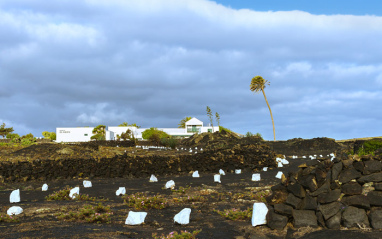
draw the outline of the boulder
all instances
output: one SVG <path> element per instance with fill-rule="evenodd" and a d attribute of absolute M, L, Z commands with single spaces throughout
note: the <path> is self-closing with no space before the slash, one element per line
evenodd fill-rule
<path fill-rule="evenodd" d="M 278 214 L 272 210 L 269 210 L 266 217 L 267 225 L 269 227 L 274 230 L 275 229 L 280 230 L 284 229 L 287 224 L 288 220 L 288 218 L 289 217 Z"/>
<path fill-rule="evenodd" d="M 186 208 L 182 209 L 179 213 L 174 216 L 174 222 L 180 224 L 184 225 L 185 224 L 189 224 L 189 222 L 191 210 L 190 208 Z"/>
<path fill-rule="evenodd" d="M 292 215 L 293 207 L 285 204 L 275 204 L 274 207 L 274 211 L 280 214 L 285 215 L 291 216 Z"/>
<path fill-rule="evenodd" d="M 302 200 L 299 198 L 295 196 L 291 193 L 289 193 L 285 202 L 287 204 L 291 206 L 295 209 L 299 208 L 300 206 L 300 204 Z"/>
<path fill-rule="evenodd" d="M 309 175 L 304 175 L 299 177 L 298 180 L 299 182 L 304 188 L 309 189 L 310 192 L 313 192 L 317 190 L 318 186 L 314 175 L 308 174 Z"/>
<path fill-rule="evenodd" d="M 332 169 L 332 181 L 333 181 L 337 180 L 339 175 L 342 170 L 343 166 L 342 162 L 338 162 L 340 163 L 336 163 L 333 165 L 331 171 Z"/>
<path fill-rule="evenodd" d="M 355 195 L 351 196 L 347 196 L 342 198 L 341 202 L 346 205 L 349 206 L 353 206 L 366 209 L 370 209 L 370 203 L 367 196 L 362 195 Z"/>
<path fill-rule="evenodd" d="M 382 191 L 370 191 L 367 195 L 367 197 L 369 201 L 371 206 L 382 206 Z"/>
<path fill-rule="evenodd" d="M 377 229 L 382 229 L 382 211 L 379 207 L 377 210 L 371 210 L 370 214 L 369 215 L 370 223 L 372 227 L 372 228 Z"/>
<path fill-rule="evenodd" d="M 304 198 L 306 194 L 306 192 L 304 188 L 298 183 L 293 183 L 295 184 L 291 184 L 287 186 L 287 190 L 295 196 L 300 198 Z"/>
<path fill-rule="evenodd" d="M 310 196 L 316 197 L 317 196 L 320 194 L 329 192 L 330 190 L 330 183 L 328 179 L 322 186 L 315 191 L 310 193 Z"/>
<path fill-rule="evenodd" d="M 354 227 L 369 227 L 369 223 L 368 218 L 364 209 L 360 209 L 352 206 L 348 206 L 350 207 L 346 208 L 342 215 L 342 219 L 343 223 L 344 226 L 349 228 Z"/>
<path fill-rule="evenodd" d="M 339 176 L 339 181 L 343 183 L 347 183 L 354 179 L 360 178 L 363 175 L 360 172 L 353 168 L 347 168 L 343 170 L 342 171 Z"/>
<path fill-rule="evenodd" d="M 363 174 L 366 175 L 378 172 L 380 172 L 382 168 L 382 163 L 380 161 L 376 160 L 370 160 L 368 161 L 364 161 L 364 167 Z"/>
<path fill-rule="evenodd" d="M 362 193 L 362 187 L 359 183 L 355 182 L 349 182 L 349 183 L 342 185 L 341 190 L 345 195 L 358 195 Z"/>
<path fill-rule="evenodd" d="M 382 191 L 382 183 L 375 183 L 374 186 L 375 190 L 378 191 Z"/>
<path fill-rule="evenodd" d="M 339 212 L 341 207 L 341 203 L 337 202 L 332 202 L 332 203 L 321 205 L 318 208 L 318 209 L 322 214 L 325 220 L 327 220 L 331 217 L 338 213 Z"/>
<path fill-rule="evenodd" d="M 318 195 L 317 200 L 319 203 L 324 204 L 333 202 L 338 200 L 341 194 L 341 190 L 339 189 L 335 189 L 337 190 L 332 190 L 326 193 L 325 193 Z"/>
<path fill-rule="evenodd" d="M 13 206 L 11 207 L 7 210 L 7 214 L 11 216 L 12 215 L 18 215 L 22 213 L 23 211 L 23 209 L 21 207 L 17 206 Z"/>
<path fill-rule="evenodd" d="M 308 195 L 306 197 L 302 199 L 300 206 L 300 209 L 303 210 L 316 210 L 317 208 L 317 202 L 316 198 L 312 197 Z"/>
<path fill-rule="evenodd" d="M 147 217 L 147 212 L 137 212 L 129 211 L 128 216 L 126 219 L 125 224 L 130 225 L 138 225 L 143 223 L 145 219 L 146 215 Z"/>
<path fill-rule="evenodd" d="M 364 168 L 364 163 L 361 161 L 354 161 L 353 164 L 353 166 L 357 171 L 362 172 L 363 172 Z"/>
<path fill-rule="evenodd" d="M 333 216 L 326 221 L 326 224 L 327 228 L 332 229 L 340 229 L 341 223 L 341 217 L 342 215 L 340 210 L 339 212 L 338 212 Z"/>
<path fill-rule="evenodd" d="M 10 195 L 10 203 L 16 203 L 20 202 L 20 191 L 18 188 L 17 190 L 13 190 Z"/>
<path fill-rule="evenodd" d="M 316 211 L 316 215 L 318 223 L 319 226 L 320 224 L 320 226 L 325 228 L 326 226 L 324 218 L 321 212 L 320 211 Z"/>
<path fill-rule="evenodd" d="M 362 184 L 372 182 L 382 182 L 382 172 L 378 172 L 380 173 L 376 173 L 360 177 L 357 181 Z"/>
<path fill-rule="evenodd" d="M 313 227 L 317 227 L 317 218 L 314 211 L 308 210 L 293 210 L 292 215 L 293 219 L 293 223 L 294 227 L 298 228 L 301 227 L 306 227 L 308 226 Z"/>
<path fill-rule="evenodd" d="M 268 209 L 265 203 L 254 203 L 253 208 L 252 218 L 251 223 L 252 221 L 252 226 L 262 225 L 267 223 L 266 218 L 268 211 Z"/>

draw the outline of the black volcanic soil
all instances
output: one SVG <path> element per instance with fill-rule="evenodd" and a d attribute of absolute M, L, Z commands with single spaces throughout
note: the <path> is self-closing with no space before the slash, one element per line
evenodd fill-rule
<path fill-rule="evenodd" d="M 252 227 L 250 219 L 242 221 L 231 221 L 219 215 L 215 210 L 221 210 L 235 208 L 244 210 L 262 199 L 250 196 L 257 192 L 266 194 L 270 191 L 270 187 L 281 182 L 274 177 L 278 171 L 288 172 L 297 170 L 299 164 L 312 160 L 301 157 L 317 154 L 319 158 L 328 158 L 328 154 L 335 152 L 341 153 L 341 146 L 329 139 L 321 139 L 305 142 L 298 140 L 270 143 L 270 147 L 277 153 L 286 155 L 290 163 L 281 168 L 271 168 L 267 171 L 258 171 L 261 175 L 261 182 L 251 182 L 251 176 L 255 171 L 245 171 L 241 174 L 235 174 L 231 171 L 221 178 L 221 184 L 213 182 L 213 175 L 218 172 L 209 172 L 201 173 L 201 178 L 192 178 L 190 173 L 183 173 L 176 175 L 158 177 L 159 182 L 150 183 L 148 177 L 140 178 L 95 178 L 91 179 L 93 187 L 85 189 L 82 185 L 83 178 L 46 181 L 33 181 L 14 183 L 0 183 L 0 214 L 4 215 L 10 206 L 21 206 L 25 211 L 17 217 L 19 222 L 6 223 L 0 221 L 0 238 L 152 238 L 153 233 L 168 235 L 172 231 L 188 230 L 186 231 L 202 230 L 196 238 L 364 238 L 382 238 L 382 231 L 376 230 L 330 230 L 319 228 L 304 228 L 296 229 L 290 224 L 282 231 L 271 230 L 265 226 Z M 113 213 L 110 224 L 97 224 L 82 222 L 71 222 L 61 221 L 56 218 L 56 214 L 66 209 L 75 211 L 87 204 L 98 204 L 99 202 L 110 207 Z M 116 190 L 122 186 L 126 187 L 127 193 L 145 192 L 150 195 L 159 194 L 166 198 L 170 206 L 164 209 L 136 210 L 128 207 L 123 201 L 122 197 L 115 195 Z M 50 146 L 35 146 L 15 152 L 7 152 L 1 156 L 3 161 L 7 156 L 15 160 L 19 157 L 28 157 L 34 159 L 42 156 L 47 157 L 67 157 L 65 153 L 57 153 L 57 144 Z M 98 199 L 94 201 L 47 201 L 44 197 L 67 186 L 71 187 L 80 186 L 80 194 L 87 194 Z M 129 211 L 148 211 L 144 225 L 130 226 L 124 224 Z M 101 157 L 107 154 L 117 154 L 123 152 L 125 148 L 118 148 L 96 151 L 84 148 L 76 148 L 75 154 L 90 154 Z M 192 209 L 189 225 L 182 225 L 174 224 L 173 217 L 185 207 Z M 9 194 L 16 189 L 21 189 L 21 203 L 9 203 Z M 175 189 L 188 188 L 184 194 L 163 187 L 168 180 L 175 180 Z M 204 198 L 193 202 L 181 203 L 179 198 L 200 195 Z M 219 147 L 224 141 L 208 144 L 208 140 L 203 140 L 204 147 Z M 49 184 L 49 190 L 45 192 L 40 190 L 43 183 Z M 195 142 L 189 142 L 183 146 L 195 147 Z M 298 158 L 292 159 L 292 155 L 298 155 Z M 158 151 L 153 153 L 171 153 Z M 171 151 L 172 154 L 181 152 Z"/>

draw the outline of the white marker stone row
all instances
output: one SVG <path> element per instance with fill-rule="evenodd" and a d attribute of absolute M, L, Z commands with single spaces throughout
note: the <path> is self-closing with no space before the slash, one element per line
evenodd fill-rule
<path fill-rule="evenodd" d="M 143 223 L 147 215 L 147 212 L 135 212 L 131 211 L 128 213 L 128 217 L 126 219 L 125 224 L 130 225 L 139 225 Z M 174 222 L 182 225 L 189 224 L 189 222 L 191 210 L 190 208 L 184 208 L 184 209 L 174 216 Z"/>

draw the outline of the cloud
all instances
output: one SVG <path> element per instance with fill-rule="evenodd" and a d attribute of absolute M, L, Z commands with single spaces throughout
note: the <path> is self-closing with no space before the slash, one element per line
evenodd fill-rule
<path fill-rule="evenodd" d="M 249 131 L 262 133 L 268 140 L 273 138 L 270 116 L 262 94 L 254 94 L 249 89 L 250 79 L 256 75 L 261 75 L 272 83 L 264 90 L 274 113 L 277 138 L 284 139 L 299 137 L 308 138 L 320 136 L 347 138 L 376 134 L 373 126 L 380 124 L 381 112 L 372 108 L 381 103 L 381 68 L 380 58 L 382 51 L 380 46 L 382 17 L 376 16 L 326 15 L 315 15 L 300 11 L 267 12 L 231 9 L 208 0 L 166 0 L 114 1 L 86 0 L 73 2 L 63 2 L 25 1 L 1 1 L 0 6 L 0 95 L 1 117 L 22 134 L 32 132 L 37 135 L 46 130 L 54 131 L 56 127 L 73 126 L 117 125 L 125 121 L 148 127 L 177 127 L 178 122 L 186 116 L 196 116 L 207 123 L 206 106 L 219 113 L 224 126 L 241 133 Z"/>

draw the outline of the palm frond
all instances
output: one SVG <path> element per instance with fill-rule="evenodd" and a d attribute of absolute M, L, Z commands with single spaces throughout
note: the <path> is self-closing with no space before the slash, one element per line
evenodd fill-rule
<path fill-rule="evenodd" d="M 256 92 L 256 93 L 262 90 L 268 85 L 270 84 L 270 82 L 264 79 L 260 76 L 256 76 L 252 78 L 250 86 L 250 90 Z"/>

